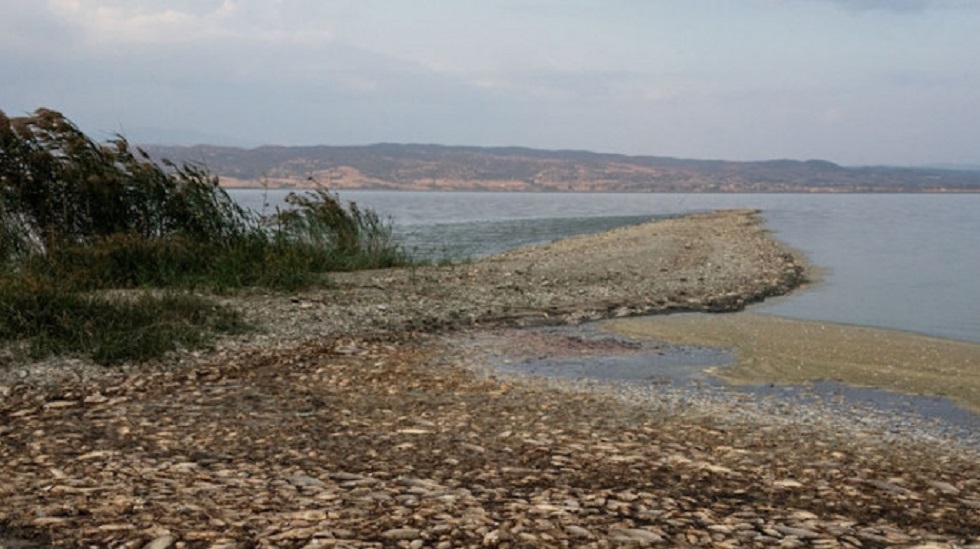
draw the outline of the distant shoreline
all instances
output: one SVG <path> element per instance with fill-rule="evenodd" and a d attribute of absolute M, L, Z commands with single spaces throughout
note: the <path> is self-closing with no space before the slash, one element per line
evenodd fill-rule
<path fill-rule="evenodd" d="M 560 194 L 589 193 L 618 194 L 760 194 L 810 194 L 819 195 L 842 194 L 853 194 L 857 195 L 870 194 L 880 195 L 887 194 L 979 194 L 980 189 L 918 190 L 859 190 L 837 189 L 807 190 L 781 190 L 735 191 L 713 190 L 702 191 L 692 190 L 637 190 L 627 191 L 603 189 L 568 190 L 552 189 L 526 189 L 520 190 L 488 188 L 480 186 L 462 187 L 417 188 L 411 187 L 351 187 L 319 185 L 266 185 L 259 182 L 252 184 L 219 185 L 226 190 L 268 190 L 301 192 L 322 189 L 336 191 L 383 192 L 476 192 L 499 193 Z"/>
<path fill-rule="evenodd" d="M 633 156 L 583 151 L 559 151 L 509 147 L 473 147 L 407 144 L 380 144 L 363 146 L 320 146 L 298 147 L 267 146 L 250 149 L 204 145 L 188 147 L 145 146 L 151 157 L 201 165 L 223 180 L 226 187 L 308 187 L 323 186 L 333 189 L 445 190 L 631 192 L 980 192 L 980 171 L 880 166 L 848 167 L 822 160 L 724 161 L 651 156 Z"/>

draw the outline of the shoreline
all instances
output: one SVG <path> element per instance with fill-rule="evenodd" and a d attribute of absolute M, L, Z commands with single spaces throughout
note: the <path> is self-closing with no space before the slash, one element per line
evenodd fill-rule
<path fill-rule="evenodd" d="M 706 346 L 703 341 L 668 341 L 650 337 L 649 331 L 617 329 L 616 324 L 644 323 L 658 318 L 638 317 L 629 319 L 603 321 L 576 326 L 512 329 L 504 328 L 452 337 L 448 345 L 476 353 L 480 358 L 471 361 L 480 375 L 575 387 L 621 395 L 641 406 L 684 408 L 723 418 L 749 418 L 760 423 L 779 421 L 810 425 L 810 429 L 872 434 L 944 445 L 980 455 L 980 415 L 946 397 L 903 393 L 880 387 L 866 387 L 819 379 L 796 382 L 774 382 L 767 378 L 737 381 L 728 372 L 737 366 L 738 354 L 734 347 Z"/>
<path fill-rule="evenodd" d="M 378 186 L 330 188 L 340 192 L 394 192 L 417 193 L 485 193 L 490 194 L 501 193 L 554 194 L 624 194 L 738 194 L 751 195 L 774 194 L 839 194 L 872 195 L 903 194 L 912 195 L 935 194 L 950 195 L 961 194 L 970 195 L 980 193 L 980 190 L 967 189 L 874 191 L 862 190 L 787 190 L 759 191 L 745 190 L 733 191 L 717 190 L 705 191 L 683 190 L 655 190 L 633 191 L 609 190 L 560 190 L 554 189 L 526 190 L 499 189 L 482 187 L 462 188 L 398 188 Z M 303 192 L 323 188 L 319 185 L 305 185 L 308 179 L 297 179 L 297 185 L 266 186 L 259 179 L 248 185 L 220 185 L 223 189 L 233 191 L 245 190 L 250 191 L 263 191 L 267 190 Z"/>
<path fill-rule="evenodd" d="M 847 387 L 878 389 L 898 394 L 943 397 L 976 415 L 980 429 L 980 343 L 940 338 L 902 331 L 819 321 L 806 321 L 762 313 L 744 311 L 732 316 L 677 315 L 666 317 L 616 320 L 603 323 L 603 329 L 626 336 L 733 349 L 736 359 L 733 364 L 713 369 L 711 373 L 727 383 L 744 386 L 769 384 L 784 385 L 803 385 L 819 382 L 838 382 Z"/>
<path fill-rule="evenodd" d="M 326 339 L 350 337 L 390 337 L 496 326 L 558 325 L 645 314 L 736 311 L 767 298 L 788 293 L 806 281 L 808 267 L 803 259 L 771 237 L 757 210 L 728 210 L 661 220 L 526 247 L 460 264 L 330 274 L 328 287 L 290 295 L 257 291 L 219 298 L 220 302 L 242 311 L 247 323 L 258 327 L 257 332 L 220 339 L 210 351 L 181 352 L 149 365 L 121 365 L 120 371 L 134 373 L 149 368 L 181 367 L 218 360 L 243 349 L 287 349 Z M 0 384 L 70 382 L 103 375 L 105 370 L 78 357 L 54 358 L 27 365 L 0 364 Z"/>
<path fill-rule="evenodd" d="M 552 547 L 689 546 L 878 547 L 893 545 L 945 547 L 980 545 L 980 458 L 971 450 L 930 438 L 835 427 L 846 425 L 784 404 L 755 408 L 752 397 L 717 392 L 637 391 L 587 382 L 537 381 L 496 372 L 468 338 L 510 330 L 527 339 L 534 330 L 647 313 L 739 310 L 749 303 L 790 291 L 806 280 L 807 265 L 766 231 L 756 211 L 740 210 L 688 216 L 525 248 L 464 264 L 332 275 L 333 286 L 292 296 L 257 293 L 225 298 L 262 329 L 257 333 L 219 341 L 211 351 L 177 353 L 160 363 L 105 370 L 72 358 L 8 367 L 0 379 L 0 532 L 0 545 L 27 548 L 119 545 L 160 549 L 195 547 Z M 567 338 L 552 348 L 568 353 L 591 353 L 593 343 Z M 535 349 L 525 338 L 518 348 Z"/>

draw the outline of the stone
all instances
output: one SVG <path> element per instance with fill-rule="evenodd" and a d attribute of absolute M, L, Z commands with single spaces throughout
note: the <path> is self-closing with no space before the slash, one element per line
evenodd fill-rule
<path fill-rule="evenodd" d="M 406 541 L 418 539 L 421 535 L 421 530 L 414 528 L 397 528 L 388 530 L 382 533 L 381 537 L 391 540 L 404 540 Z"/>
<path fill-rule="evenodd" d="M 905 496 L 911 496 L 916 495 L 912 491 L 907 489 L 892 482 L 879 480 L 867 480 L 866 483 L 879 489 Z"/>
<path fill-rule="evenodd" d="M 610 530 L 610 534 L 613 539 L 619 541 L 632 541 L 649 544 L 654 543 L 661 543 L 665 540 L 660 536 L 647 530 L 630 528 L 615 528 Z"/>
<path fill-rule="evenodd" d="M 298 487 L 311 487 L 318 488 L 323 487 L 326 485 L 320 480 L 305 474 L 295 474 L 284 478 L 292 485 Z"/>
<path fill-rule="evenodd" d="M 942 493 L 948 495 L 959 495 L 960 490 L 951 484 L 946 482 L 938 481 L 929 482 L 932 487 L 938 490 Z"/>
<path fill-rule="evenodd" d="M 332 472 L 329 476 L 332 480 L 339 481 L 350 481 L 361 480 L 367 477 L 362 475 L 344 472 Z"/>
<path fill-rule="evenodd" d="M 819 538 L 820 534 L 809 529 L 792 527 L 783 525 L 777 525 L 773 529 L 786 536 L 792 536 L 803 539 L 810 539 Z"/>
<path fill-rule="evenodd" d="M 168 549 L 173 546 L 176 540 L 172 535 L 166 534 L 158 537 L 146 544 L 142 549 Z"/>
<path fill-rule="evenodd" d="M 570 525 L 565 527 L 566 532 L 573 537 L 585 539 L 591 539 L 595 536 L 588 530 L 580 526 L 574 525 Z"/>

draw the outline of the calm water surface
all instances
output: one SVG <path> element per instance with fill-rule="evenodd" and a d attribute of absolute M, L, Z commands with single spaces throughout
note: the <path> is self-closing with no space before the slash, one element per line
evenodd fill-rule
<path fill-rule="evenodd" d="M 783 241 L 807 254 L 811 262 L 826 269 L 822 284 L 760 306 L 759 311 L 795 318 L 906 330 L 947 338 L 980 342 L 980 194 L 941 195 L 881 194 L 812 195 L 808 194 L 649 194 L 564 193 L 560 194 L 440 192 L 431 193 L 348 191 L 340 196 L 392 218 L 398 236 L 409 251 L 437 259 L 489 254 L 522 245 L 664 217 L 723 208 L 753 208 L 763 210 L 767 225 Z M 251 209 L 261 210 L 264 203 L 280 204 L 285 191 L 233 191 L 233 196 Z"/>

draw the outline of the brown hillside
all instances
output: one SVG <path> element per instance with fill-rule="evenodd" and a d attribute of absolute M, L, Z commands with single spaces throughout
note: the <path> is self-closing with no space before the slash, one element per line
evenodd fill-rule
<path fill-rule="evenodd" d="M 850 168 L 819 160 L 780 160 L 753 162 L 678 159 L 665 157 L 631 156 L 574 151 L 548 151 L 520 148 L 449 147 L 433 145 L 379 144 L 367 146 L 335 147 L 282 147 L 270 146 L 248 149 L 202 145 L 191 147 L 145 146 L 152 156 L 176 161 L 200 163 L 219 176 L 226 187 L 303 187 L 325 186 L 337 189 L 655 192 L 980 192 L 980 171 L 878 167 Z"/>

